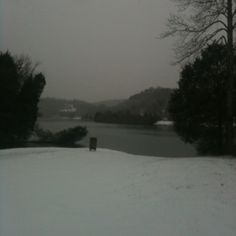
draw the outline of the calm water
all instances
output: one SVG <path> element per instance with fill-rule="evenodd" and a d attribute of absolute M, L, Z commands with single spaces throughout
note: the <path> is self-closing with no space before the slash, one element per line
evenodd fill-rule
<path fill-rule="evenodd" d="M 87 147 L 89 143 L 89 137 L 94 136 L 98 137 L 98 147 L 107 148 L 134 154 L 147 155 L 169 157 L 179 157 L 196 156 L 197 154 L 194 147 L 181 141 L 181 140 L 173 130 L 169 129 L 158 128 L 154 126 L 133 126 L 127 125 L 105 124 L 90 122 L 77 121 L 69 120 L 40 120 L 39 124 L 42 128 L 50 130 L 54 132 L 67 128 L 77 126 L 77 125 L 86 126 L 88 130 L 88 135 L 79 143 Z"/>

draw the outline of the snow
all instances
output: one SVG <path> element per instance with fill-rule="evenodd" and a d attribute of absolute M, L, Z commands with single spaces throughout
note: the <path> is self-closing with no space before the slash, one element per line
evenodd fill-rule
<path fill-rule="evenodd" d="M 145 156 L 138 156 L 99 148 L 96 152 L 90 152 L 86 149 L 42 148 L 0 150 L 0 236 L 78 236 L 155 236 L 236 236 L 236 160 L 225 157 L 219 158 L 204 157 L 194 158 L 164 158 Z"/>
<path fill-rule="evenodd" d="M 161 121 L 157 121 L 155 124 L 155 125 L 166 126 L 173 126 L 173 121 L 165 120 L 159 120 Z"/>

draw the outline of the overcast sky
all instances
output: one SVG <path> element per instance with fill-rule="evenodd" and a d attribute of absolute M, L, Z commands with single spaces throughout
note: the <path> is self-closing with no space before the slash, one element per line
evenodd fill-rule
<path fill-rule="evenodd" d="M 169 13 L 175 10 L 173 3 L 169 0 L 0 0 L 2 12 L 0 21 L 1 35 L 0 43 L 2 52 L 8 49 L 14 54 L 28 54 L 34 62 L 41 62 L 39 69 L 46 75 L 47 84 L 43 96 L 67 98 L 76 98 L 88 101 L 97 101 L 109 99 L 125 98 L 137 92 L 152 86 L 175 87 L 178 79 L 178 68 L 170 65 L 174 58 L 173 49 L 173 41 L 169 39 L 161 40 L 156 38 L 165 30 L 165 26 Z"/>

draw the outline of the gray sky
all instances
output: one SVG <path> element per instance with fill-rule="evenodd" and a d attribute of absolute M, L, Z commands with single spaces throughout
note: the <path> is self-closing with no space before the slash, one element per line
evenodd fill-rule
<path fill-rule="evenodd" d="M 156 38 L 165 30 L 165 26 L 169 13 L 175 10 L 173 3 L 169 0 L 0 0 L 3 11 L 1 18 L 1 37 L 0 42 L 1 50 L 9 49 L 14 54 L 28 54 L 34 62 L 41 62 L 39 69 L 46 75 L 47 83 L 43 96 L 52 96 L 66 98 L 76 98 L 88 101 L 96 101 L 117 98 L 125 98 L 137 92 L 152 86 L 175 87 L 178 79 L 178 68 L 169 64 L 174 60 L 173 43 L 170 39 L 160 40 Z"/>

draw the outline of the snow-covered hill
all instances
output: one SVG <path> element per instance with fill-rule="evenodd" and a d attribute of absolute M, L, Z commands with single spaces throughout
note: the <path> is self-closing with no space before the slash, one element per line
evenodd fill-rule
<path fill-rule="evenodd" d="M 86 149 L 34 148 L 36 149 L 16 149 L 0 151 L 0 236 L 70 236 L 74 235 L 85 236 L 197 236 L 236 236 L 236 159 L 223 158 L 178 158 L 174 159 L 131 155 L 114 151 L 101 149 L 96 152 L 90 152 Z"/>

